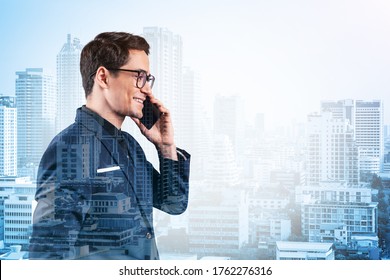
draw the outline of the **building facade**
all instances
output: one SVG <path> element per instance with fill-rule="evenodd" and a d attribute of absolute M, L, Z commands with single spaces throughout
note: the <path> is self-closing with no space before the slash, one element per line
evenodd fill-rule
<path fill-rule="evenodd" d="M 355 232 L 377 234 L 377 203 L 371 201 L 371 191 L 369 187 L 361 186 L 351 187 L 344 183 L 332 182 L 324 182 L 317 186 L 301 186 L 296 188 L 296 201 L 301 204 L 301 212 L 302 234 L 310 242 L 333 242 L 349 246 L 351 242 L 351 235 Z"/>
<path fill-rule="evenodd" d="M 22 246 L 23 250 L 28 250 L 29 240 L 31 235 L 32 215 L 34 208 L 34 196 L 36 188 L 36 184 L 30 181 L 26 178 L 6 177 L 0 177 L 0 239 L 4 241 L 5 246 Z"/>
<path fill-rule="evenodd" d="M 82 81 L 80 71 L 80 56 L 83 46 L 78 38 L 71 38 L 71 34 L 67 34 L 67 39 L 59 53 L 58 52 L 56 61 L 57 65 L 57 94 L 56 127 L 56 134 L 74 122 L 75 114 L 76 109 L 85 103 L 85 94 L 82 85 Z"/>
<path fill-rule="evenodd" d="M 4 96 L 0 96 L 0 176 L 17 176 L 17 112 L 16 105 L 14 97 Z"/>
<path fill-rule="evenodd" d="M 383 104 L 381 100 L 367 101 L 356 100 L 355 131 L 356 145 L 358 145 L 360 154 L 360 170 L 364 172 L 379 173 L 383 168 L 384 145 L 383 122 Z"/>
<path fill-rule="evenodd" d="M 150 56 L 149 54 L 151 72 L 156 78 L 156 82 L 153 88 L 153 93 L 158 99 L 162 101 L 167 108 L 172 112 L 173 120 L 174 125 L 178 123 L 178 117 L 180 112 L 179 108 L 182 98 L 182 78 L 183 66 L 182 59 L 183 45 L 181 36 L 172 32 L 166 28 L 154 27 L 144 27 L 142 36 L 146 39 L 150 46 Z"/>
<path fill-rule="evenodd" d="M 308 116 L 308 125 L 307 138 L 308 148 L 307 185 L 317 185 L 319 182 L 332 180 L 337 181 L 346 181 L 351 184 L 355 185 L 359 183 L 359 149 L 355 143 L 353 130 L 346 120 L 333 117 L 332 112 L 324 112 L 320 115 L 314 114 Z"/>
<path fill-rule="evenodd" d="M 359 162 L 360 160 L 359 170 L 362 172 L 378 173 L 382 171 L 383 167 L 384 145 L 383 120 L 383 102 L 380 100 L 341 100 L 337 101 L 321 101 L 321 112 L 331 112 L 334 118 L 345 120 L 351 125 L 354 132 L 354 138 L 359 149 Z"/>
<path fill-rule="evenodd" d="M 335 254 L 333 248 L 332 243 L 323 243 L 293 242 L 280 241 L 276 243 L 276 260 L 335 260 Z"/>
<path fill-rule="evenodd" d="M 20 71 L 16 72 L 17 77 L 16 82 L 17 125 L 18 145 L 17 144 L 18 154 L 18 176 L 35 176 L 36 172 L 36 168 L 39 164 L 42 155 L 54 135 L 55 119 L 55 85 L 53 77 L 44 73 L 43 68 L 28 68 L 24 71 Z"/>
<path fill-rule="evenodd" d="M 248 203 L 243 193 L 235 192 L 235 194 L 224 192 L 213 192 L 209 191 L 205 197 L 195 202 L 189 212 L 189 249 L 190 253 L 195 254 L 200 258 L 213 256 L 224 257 L 229 257 L 235 260 L 240 254 L 240 250 L 248 241 Z"/>

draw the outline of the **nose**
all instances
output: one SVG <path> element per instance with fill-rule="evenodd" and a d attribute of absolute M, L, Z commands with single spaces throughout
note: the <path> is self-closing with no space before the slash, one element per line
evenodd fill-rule
<path fill-rule="evenodd" d="M 144 86 L 141 88 L 141 92 L 147 95 L 148 96 L 150 96 L 152 93 L 152 88 L 151 88 L 149 83 L 147 81 Z"/>

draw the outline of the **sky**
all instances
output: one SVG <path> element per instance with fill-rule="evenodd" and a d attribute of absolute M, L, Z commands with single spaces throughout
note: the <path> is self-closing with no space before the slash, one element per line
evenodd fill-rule
<path fill-rule="evenodd" d="M 0 55 L 0 94 L 14 95 L 16 72 L 28 68 L 41 67 L 55 75 L 55 59 L 69 33 L 78 38 L 85 44 L 102 31 L 124 31 L 141 35 L 144 26 L 157 26 L 166 28 L 182 37 L 184 66 L 189 66 L 199 73 L 202 79 L 202 100 L 206 108 L 212 108 L 215 95 L 239 95 L 246 109 L 242 116 L 247 120 L 256 113 L 264 113 L 267 127 L 275 126 L 293 121 L 304 122 L 308 113 L 319 111 L 320 100 L 359 99 L 367 100 L 382 99 L 385 107 L 384 124 L 390 124 L 390 68 L 390 2 L 385 0 L 336 0 L 323 1 L 315 0 L 244 0 L 236 1 L 208 0 L 186 1 L 175 0 L 153 1 L 114 0 L 108 1 L 52 0 L 0 0 L 0 32 L 1 36 Z"/>

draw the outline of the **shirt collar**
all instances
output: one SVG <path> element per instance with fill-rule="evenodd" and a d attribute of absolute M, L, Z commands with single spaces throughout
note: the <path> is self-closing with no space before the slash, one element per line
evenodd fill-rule
<path fill-rule="evenodd" d="M 93 118 L 107 133 L 114 137 L 122 137 L 122 132 L 121 130 L 116 128 L 113 124 L 108 121 L 100 116 L 100 115 L 86 107 L 84 104 L 81 108 L 81 112 L 82 112 Z"/>

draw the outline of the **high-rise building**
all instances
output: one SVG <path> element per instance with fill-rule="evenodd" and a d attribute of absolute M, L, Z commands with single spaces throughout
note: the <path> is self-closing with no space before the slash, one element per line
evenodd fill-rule
<path fill-rule="evenodd" d="M 383 104 L 381 100 L 366 101 L 356 100 L 355 123 L 355 132 L 356 144 L 358 145 L 360 154 L 360 170 L 365 172 L 378 173 L 382 170 L 383 166 L 384 146 L 383 121 Z"/>
<path fill-rule="evenodd" d="M 345 181 L 351 184 L 359 184 L 359 165 L 358 148 L 355 143 L 354 138 L 354 133 L 351 126 L 346 120 L 339 118 L 334 118 L 331 112 L 324 112 L 320 115 L 314 114 L 308 116 L 307 143 L 308 143 L 307 176 L 307 183 L 310 185 L 317 185 L 322 181 Z"/>
<path fill-rule="evenodd" d="M 17 130 L 18 138 L 18 176 L 34 176 L 36 173 L 36 166 L 38 166 L 42 155 L 54 135 L 55 117 L 55 86 L 53 77 L 44 73 L 43 68 L 28 68 L 24 71 L 20 71 L 16 72 L 16 90 L 17 120 L 18 126 Z"/>
<path fill-rule="evenodd" d="M 63 46 L 57 56 L 57 100 L 56 123 L 56 132 L 59 132 L 74 122 L 75 114 L 76 109 L 85 103 L 85 96 L 83 88 L 79 65 L 80 65 L 80 54 L 83 47 L 81 44 L 79 39 L 75 38 L 72 39 L 70 34 L 68 34 L 66 43 Z"/>
<path fill-rule="evenodd" d="M 200 79 L 199 75 L 195 71 L 188 67 L 184 67 L 183 72 L 183 89 L 181 95 L 179 107 L 179 123 L 175 125 L 175 139 L 176 137 L 178 147 L 184 147 L 193 155 L 192 162 L 193 166 L 197 166 L 191 172 L 192 178 L 199 178 L 204 176 L 204 172 L 205 162 L 207 161 L 208 149 L 210 145 L 207 140 L 211 130 L 206 124 L 206 115 L 201 104 L 202 98 Z"/>
<path fill-rule="evenodd" d="M 384 145 L 383 120 L 383 102 L 380 100 L 362 101 L 364 100 L 341 100 L 337 101 L 325 101 L 321 102 L 321 112 L 328 111 L 332 112 L 334 118 L 348 120 L 354 131 L 354 138 L 359 149 L 359 157 L 360 165 L 359 170 L 362 172 L 378 173 L 382 171 L 383 167 Z"/>
<path fill-rule="evenodd" d="M 344 99 L 346 100 L 332 101 L 321 101 L 321 111 L 324 112 L 331 112 L 333 117 L 339 119 L 348 120 L 349 124 L 353 126 L 355 123 L 355 104 L 354 100 L 348 99 Z"/>
<path fill-rule="evenodd" d="M 157 78 L 153 90 L 154 95 L 163 102 L 166 107 L 172 112 L 173 119 L 173 123 L 176 124 L 179 117 L 179 104 L 181 103 L 182 93 L 182 73 L 183 69 L 182 62 L 182 37 L 165 28 L 155 27 L 145 27 L 143 30 L 143 37 L 146 39 L 150 46 L 150 65 L 151 73 Z"/>
<path fill-rule="evenodd" d="M 0 96 L 0 176 L 17 176 L 17 111 L 14 97 L 4 96 Z"/>
<path fill-rule="evenodd" d="M 200 79 L 199 75 L 195 71 L 188 67 L 184 67 L 183 74 L 183 81 L 182 98 L 180 99 L 179 110 L 180 117 L 179 122 L 177 125 L 178 129 L 174 132 L 189 150 L 195 149 L 201 145 L 200 144 L 202 137 L 202 118 L 203 118 L 201 102 L 202 96 L 201 97 Z"/>

